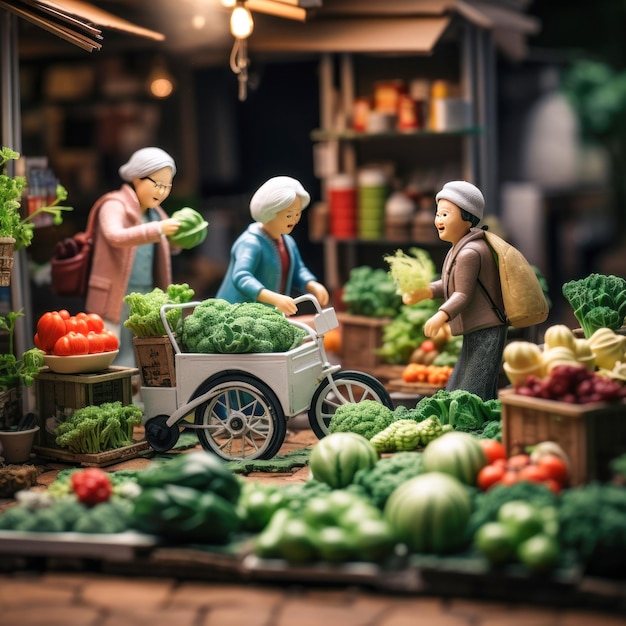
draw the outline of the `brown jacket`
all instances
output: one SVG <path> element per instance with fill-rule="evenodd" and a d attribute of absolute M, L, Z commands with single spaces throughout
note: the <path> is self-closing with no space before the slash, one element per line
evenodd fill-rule
<path fill-rule="evenodd" d="M 450 319 L 450 327 L 453 335 L 463 335 L 484 328 L 504 325 L 494 311 L 493 306 L 486 294 L 485 289 L 500 311 L 504 311 L 498 269 L 491 250 L 485 240 L 483 229 L 471 228 L 468 234 L 449 250 L 443 262 L 441 279 L 431 284 L 434 298 L 445 300 L 439 309 L 445 311 Z M 479 279 L 484 288 L 479 285 Z"/>
<path fill-rule="evenodd" d="M 153 285 L 165 290 L 172 280 L 170 248 L 167 238 L 159 236 L 159 221 L 141 223 L 141 210 L 135 191 L 130 185 L 124 184 L 120 189 L 106 194 L 97 201 L 94 207 L 101 203 L 95 229 L 93 262 L 89 280 L 85 306 L 87 312 L 97 313 L 106 319 L 116 323 L 120 322 L 122 305 L 133 265 L 137 246 L 150 243 L 156 243 L 153 276 Z M 161 207 L 155 207 L 161 219 L 169 217 Z"/>

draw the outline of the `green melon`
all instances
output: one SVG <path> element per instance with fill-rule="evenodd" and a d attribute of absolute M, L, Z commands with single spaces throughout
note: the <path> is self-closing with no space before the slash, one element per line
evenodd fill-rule
<path fill-rule="evenodd" d="M 377 462 L 379 457 L 377 451 L 365 437 L 355 433 L 344 432 L 346 433 L 331 433 L 319 441 L 312 449 L 309 460 L 309 465 L 312 476 L 317 480 L 325 483 L 335 489 L 340 489 L 351 484 L 357 471 L 361 469 L 371 469 Z"/>
<path fill-rule="evenodd" d="M 414 477 L 403 483 L 393 491 L 385 506 L 384 515 L 398 541 L 403 542 L 412 552 L 443 554 L 452 552 L 463 547 L 466 528 L 471 512 L 471 501 L 467 490 L 460 481 L 450 475 L 438 472 L 431 472 Z"/>
<path fill-rule="evenodd" d="M 422 454 L 423 466 L 426 472 L 441 472 L 451 475 L 467 485 L 475 486 L 478 473 L 487 463 L 487 459 L 478 439 L 471 434 L 457 431 L 446 433 L 428 444 Z"/>

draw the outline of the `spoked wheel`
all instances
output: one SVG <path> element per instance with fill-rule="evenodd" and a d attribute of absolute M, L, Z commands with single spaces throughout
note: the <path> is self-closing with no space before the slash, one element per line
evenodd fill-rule
<path fill-rule="evenodd" d="M 178 423 L 171 427 L 167 426 L 166 422 L 169 416 L 163 415 L 158 415 L 146 422 L 145 427 L 145 438 L 149 445 L 157 452 L 165 452 L 171 449 L 178 441 L 180 434 Z"/>
<path fill-rule="evenodd" d="M 264 382 L 244 374 L 236 378 L 224 378 L 211 386 L 212 394 L 208 401 L 198 406 L 195 412 L 195 424 L 203 427 L 197 430 L 199 440 L 203 448 L 227 460 L 250 459 L 269 459 L 277 454 L 284 441 L 286 434 L 286 420 L 281 406 L 274 392 Z"/>
<path fill-rule="evenodd" d="M 357 403 L 367 399 L 377 401 L 391 409 L 394 408 L 391 398 L 381 382 L 374 377 L 362 372 L 350 371 L 334 373 L 333 379 L 341 396 L 351 403 Z M 327 435 L 329 423 L 337 408 L 346 402 L 337 396 L 329 381 L 325 379 L 315 391 L 308 413 L 310 426 L 320 440 Z"/>

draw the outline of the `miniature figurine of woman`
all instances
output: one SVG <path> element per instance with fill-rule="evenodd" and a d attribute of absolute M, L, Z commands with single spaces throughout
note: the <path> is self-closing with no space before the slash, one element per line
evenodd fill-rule
<path fill-rule="evenodd" d="M 249 302 L 261 302 L 274 306 L 286 315 L 292 315 L 297 312 L 297 306 L 289 294 L 293 292 L 310 293 L 316 297 L 322 307 L 329 303 L 329 293 L 303 262 L 296 243 L 291 234 L 301 218 L 302 212 L 310 203 L 310 196 L 299 181 L 287 176 L 277 176 L 266 181 L 254 194 L 250 202 L 250 212 L 254 220 L 233 244 L 228 268 L 216 296 L 232 303 Z"/>
<path fill-rule="evenodd" d="M 473 393 L 485 400 L 497 398 L 498 382 L 508 325 L 494 309 L 494 304 L 500 312 L 504 310 L 498 269 L 491 250 L 485 239 L 483 229 L 475 228 L 483 217 L 484 199 L 480 190 L 466 181 L 452 181 L 445 184 L 436 196 L 437 207 L 434 223 L 441 240 L 453 244 L 444 260 L 440 279 L 432 283 L 426 289 L 403 295 L 403 303 L 411 305 L 428 298 L 444 300 L 438 310 L 424 325 L 424 334 L 430 337 L 435 336 L 447 321 L 453 335 L 464 335 L 461 353 L 448 382 L 447 390 L 462 389 Z"/>
<path fill-rule="evenodd" d="M 122 326 L 128 315 L 128 305 L 123 302 L 125 295 L 132 292 L 147 293 L 157 286 L 164 290 L 172 283 L 171 252 L 167 236 L 176 233 L 180 226 L 178 221 L 169 217 L 159 204 L 169 195 L 176 170 L 174 159 L 167 152 L 155 147 L 148 147 L 136 151 L 118 171 L 124 183 L 120 189 L 103 195 L 91 210 L 99 207 L 96 223 L 92 269 L 89 278 L 85 306 L 87 312 L 98 313 L 104 319 L 106 327 L 113 331 L 120 340 L 120 351 L 115 361 L 116 365 L 135 367 L 135 362 L 131 331 Z"/>

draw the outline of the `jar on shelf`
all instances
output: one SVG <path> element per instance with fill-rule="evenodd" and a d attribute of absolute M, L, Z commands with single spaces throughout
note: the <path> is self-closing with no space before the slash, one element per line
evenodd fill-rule
<path fill-rule="evenodd" d="M 329 209 L 329 218 L 330 234 L 335 237 L 340 238 L 351 238 L 356 235 L 357 227 L 357 195 L 355 179 L 352 175 L 346 174 L 338 174 L 329 178 L 328 187 Z"/>
<path fill-rule="evenodd" d="M 394 241 L 406 241 L 410 239 L 411 235 L 411 224 L 413 216 L 415 212 L 415 204 L 407 194 L 403 191 L 394 191 L 388 198 L 385 205 L 385 238 Z"/>
<path fill-rule="evenodd" d="M 360 171 L 358 175 L 358 207 L 357 211 L 358 219 L 357 232 L 359 237 L 363 239 L 378 239 L 383 236 L 385 212 L 385 204 L 388 194 L 388 183 L 387 176 L 383 170 L 374 168 L 369 168 Z"/>
<path fill-rule="evenodd" d="M 407 92 L 403 80 L 397 79 L 395 80 L 388 80 L 376 82 L 374 86 L 374 110 L 382 113 L 397 114 L 400 96 Z"/>

